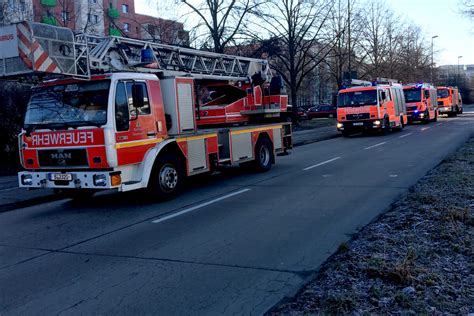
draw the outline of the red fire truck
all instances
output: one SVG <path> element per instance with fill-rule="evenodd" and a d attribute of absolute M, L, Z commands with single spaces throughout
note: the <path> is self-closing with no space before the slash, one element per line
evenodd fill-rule
<path fill-rule="evenodd" d="M 462 105 L 460 94 L 458 88 L 450 86 L 438 86 L 437 89 L 437 94 L 438 106 L 439 114 L 447 114 L 447 116 L 455 116 L 458 114 L 462 114 L 463 110 Z"/>
<path fill-rule="evenodd" d="M 374 83 L 367 81 L 353 79 L 348 87 L 339 91 L 338 95 L 337 124 L 337 129 L 341 132 L 343 136 L 348 136 L 354 132 L 361 132 L 373 130 L 383 131 L 387 135 L 392 128 L 402 130 L 407 121 L 404 98 L 401 85 L 394 80 L 390 79 L 378 80 Z"/>
<path fill-rule="evenodd" d="M 26 170 L 19 173 L 19 186 L 29 188 L 53 188 L 78 198 L 92 195 L 99 190 L 111 189 L 121 191 L 149 188 L 156 196 L 166 199 L 175 196 L 180 190 L 186 177 L 213 171 L 224 165 L 240 164 L 251 165 L 258 171 L 270 170 L 277 154 L 286 152 L 292 148 L 291 125 L 280 120 L 287 108 L 287 97 L 281 78 L 272 76 L 266 60 L 254 59 L 207 52 L 119 37 L 96 37 L 73 34 L 69 29 L 41 24 L 24 22 L 19 24 L 0 28 L 0 34 L 8 35 L 7 40 L 0 42 L 0 77 L 7 79 L 40 80 L 33 90 L 25 117 L 24 128 L 19 137 L 21 163 Z"/>
<path fill-rule="evenodd" d="M 428 123 L 433 121 L 436 122 L 438 117 L 437 102 L 437 92 L 435 87 L 428 83 L 416 83 L 412 84 L 403 85 L 403 90 L 405 97 L 408 119 L 410 123 L 412 122 L 419 121 L 424 123 Z"/>

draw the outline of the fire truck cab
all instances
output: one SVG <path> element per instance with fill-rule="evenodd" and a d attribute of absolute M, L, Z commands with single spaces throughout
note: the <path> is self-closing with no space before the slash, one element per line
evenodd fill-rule
<path fill-rule="evenodd" d="M 445 114 L 448 116 L 455 116 L 458 114 L 462 114 L 463 111 L 460 94 L 458 88 L 450 86 L 441 86 L 437 88 L 437 94 L 438 108 L 439 114 Z"/>
<path fill-rule="evenodd" d="M 337 128 L 344 136 L 348 136 L 354 132 L 376 130 L 388 133 L 393 128 L 402 130 L 407 121 L 403 92 L 401 84 L 390 82 L 387 84 L 381 84 L 358 80 L 352 80 L 353 86 L 339 91 L 338 96 L 338 102 L 337 117 L 338 119 Z"/>
<path fill-rule="evenodd" d="M 418 83 L 414 84 L 403 85 L 403 90 L 405 98 L 408 121 L 410 123 L 417 121 L 425 123 L 436 122 L 438 116 L 436 88 L 428 83 Z"/>

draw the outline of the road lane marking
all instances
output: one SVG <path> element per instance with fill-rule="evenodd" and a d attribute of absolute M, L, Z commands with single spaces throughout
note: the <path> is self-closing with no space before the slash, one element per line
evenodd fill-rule
<path fill-rule="evenodd" d="M 303 169 L 301 170 L 305 171 L 318 167 L 331 162 L 341 158 L 342 157 L 336 157 L 331 159 L 330 159 L 326 161 L 324 161 L 320 163 L 313 165 Z"/>
<path fill-rule="evenodd" d="M 370 149 L 386 144 L 386 142 L 382 142 L 377 144 L 364 148 L 366 150 Z"/>
<path fill-rule="evenodd" d="M 153 220 L 152 223 L 159 223 L 173 218 L 193 211 L 207 206 L 220 201 L 246 192 L 251 190 L 248 188 L 246 188 L 220 197 L 201 204 L 192 207 L 172 214 L 163 217 L 156 220 Z"/>
<path fill-rule="evenodd" d="M 392 174 L 388 176 L 391 178 L 395 178 L 399 176 L 396 174 Z"/>
<path fill-rule="evenodd" d="M 431 128 L 429 127 L 425 127 L 420 129 L 422 130 L 420 131 L 424 131 Z"/>
<path fill-rule="evenodd" d="M 411 135 L 414 133 L 410 133 L 400 136 L 399 137 L 399 138 L 403 138 Z"/>

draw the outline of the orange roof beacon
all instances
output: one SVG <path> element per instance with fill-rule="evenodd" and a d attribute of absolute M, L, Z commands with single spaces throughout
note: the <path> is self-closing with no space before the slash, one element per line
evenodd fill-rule
<path fill-rule="evenodd" d="M 373 83 L 368 81 L 356 80 L 351 80 L 349 87 L 341 90 L 338 92 L 337 128 L 345 137 L 354 132 L 377 130 L 387 134 L 394 128 L 401 130 L 407 122 L 407 118 L 403 93 L 402 85 L 391 79 L 384 79 L 382 78 Z"/>
<path fill-rule="evenodd" d="M 447 114 L 447 116 L 455 116 L 458 114 L 462 114 L 463 110 L 460 92 L 459 92 L 457 87 L 447 86 L 438 86 L 437 89 L 437 94 L 438 108 L 439 114 Z"/>
<path fill-rule="evenodd" d="M 438 114 L 437 107 L 437 95 L 435 87 L 428 83 L 415 83 L 409 84 L 403 86 L 409 123 L 411 123 L 416 121 L 426 123 L 433 121 L 437 121 Z"/>

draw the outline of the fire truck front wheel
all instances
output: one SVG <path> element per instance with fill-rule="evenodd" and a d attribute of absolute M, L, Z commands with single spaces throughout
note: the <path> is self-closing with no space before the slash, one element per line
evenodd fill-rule
<path fill-rule="evenodd" d="M 272 143 L 266 138 L 261 138 L 257 143 L 255 149 L 255 160 L 253 164 L 254 169 L 258 172 L 265 172 L 271 169 L 272 164 L 274 159 L 273 154 Z"/>
<path fill-rule="evenodd" d="M 169 154 L 165 154 L 160 157 L 158 157 L 155 163 L 149 185 L 150 191 L 160 199 L 163 200 L 167 200 L 176 196 L 181 190 L 183 186 L 185 174 L 181 163 L 175 155 Z"/>

